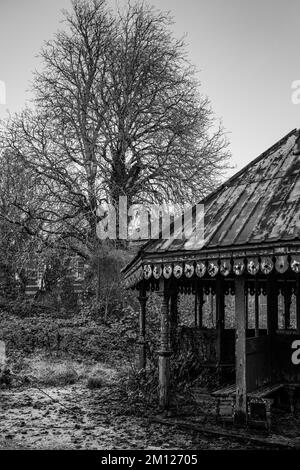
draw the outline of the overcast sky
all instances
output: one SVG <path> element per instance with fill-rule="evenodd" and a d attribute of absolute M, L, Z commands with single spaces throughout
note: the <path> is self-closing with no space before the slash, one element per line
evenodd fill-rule
<path fill-rule="evenodd" d="M 151 0 L 150 3 L 163 10 L 171 10 L 175 21 L 174 32 L 177 37 L 187 33 L 188 53 L 191 61 L 199 69 L 203 92 L 209 96 L 214 112 L 222 121 L 229 134 L 233 164 L 239 169 L 278 140 L 295 127 L 300 127 L 300 105 L 293 104 L 291 98 L 291 85 L 294 80 L 300 80 L 300 0 Z M 0 80 L 4 81 L 6 86 L 6 105 L 0 104 L 0 117 L 4 117 L 8 108 L 12 112 L 20 110 L 29 96 L 27 92 L 32 70 L 39 66 L 36 56 L 44 40 L 49 39 L 60 25 L 61 14 L 60 9 L 70 7 L 70 0 L 0 0 Z"/>

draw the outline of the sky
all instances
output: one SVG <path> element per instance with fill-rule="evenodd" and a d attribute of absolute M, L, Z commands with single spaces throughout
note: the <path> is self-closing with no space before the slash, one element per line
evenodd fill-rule
<path fill-rule="evenodd" d="M 198 68 L 201 85 L 201 92 L 209 97 L 216 117 L 221 120 L 228 134 L 232 156 L 231 162 L 234 168 L 230 173 L 237 171 L 296 127 L 300 127 L 300 104 L 292 104 L 292 83 L 296 80 L 300 80 L 300 63 L 299 59 L 300 41 L 300 0 L 149 0 L 149 3 L 162 10 L 170 11 L 174 20 L 173 30 L 176 38 L 186 34 L 187 51 L 190 61 Z M 33 70 L 39 67 L 38 53 L 44 41 L 52 37 L 57 29 L 63 26 L 60 22 L 62 17 L 61 10 L 70 8 L 70 0 L 0 0 L 0 118 L 6 117 L 7 111 L 13 112 L 21 110 L 30 97 L 29 86 Z M 5 82 L 6 98 L 5 104 L 1 104 L 1 86 Z M 116 0 L 108 0 L 113 7 Z"/>

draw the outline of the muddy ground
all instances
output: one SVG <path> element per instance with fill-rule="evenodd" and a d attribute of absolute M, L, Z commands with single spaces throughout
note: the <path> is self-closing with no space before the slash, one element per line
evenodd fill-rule
<path fill-rule="evenodd" d="M 35 388 L 29 388 L 1 391 L 0 433 L 1 437 L 0 448 L 29 449 L 98 449 L 102 450 L 121 449 L 144 449 L 148 450 L 187 449 L 241 449 L 241 444 L 228 440 L 205 437 L 193 432 L 184 431 L 154 423 L 150 423 L 148 419 L 143 417 L 117 415 L 110 408 L 111 401 L 107 398 L 110 392 L 110 387 L 99 390 L 90 390 L 81 385 L 59 388 L 45 388 L 46 395 Z"/>
<path fill-rule="evenodd" d="M 176 425 L 168 426 L 153 422 L 151 417 L 129 414 L 127 409 L 123 414 L 112 384 L 103 387 L 99 390 L 89 390 L 84 384 L 77 384 L 72 386 L 58 387 L 51 387 L 40 389 L 28 387 L 15 390 L 1 391 L 0 434 L 0 449 L 85 449 L 112 450 L 118 449 L 129 450 L 215 450 L 268 449 L 268 446 L 254 444 L 250 441 L 239 442 L 234 439 L 205 435 L 189 429 L 179 429 Z M 202 422 L 201 416 L 197 416 L 197 421 Z"/>
<path fill-rule="evenodd" d="M 238 442 L 232 438 L 204 435 L 196 431 L 153 422 L 151 412 L 135 406 L 128 406 L 124 393 L 120 400 L 120 390 L 118 386 L 120 375 L 125 370 L 119 370 L 97 362 L 91 363 L 47 358 L 35 355 L 11 366 L 16 373 L 17 380 L 13 380 L 13 385 L 0 390 L 0 449 L 85 449 L 112 450 L 116 449 L 167 450 L 217 450 L 240 449 L 262 449 L 263 446 L 247 442 Z M 200 408 L 200 414 L 191 418 L 204 425 L 208 420 L 215 424 L 215 418 L 210 414 L 212 404 L 204 403 Z M 90 377 L 99 379 L 99 388 L 87 388 Z M 291 435 L 296 436 L 299 422 L 291 430 Z M 63 384 L 59 383 L 71 379 L 76 381 L 72 384 Z M 29 378 L 27 383 L 24 378 Z"/>
<path fill-rule="evenodd" d="M 206 437 L 192 431 L 184 430 L 151 422 L 147 416 L 131 412 L 124 404 L 120 404 L 117 388 L 118 372 L 102 364 L 92 365 L 72 363 L 51 362 L 35 358 L 24 361 L 19 376 L 26 374 L 30 371 L 38 380 L 35 384 L 23 385 L 0 390 L 0 449 L 97 449 L 101 450 L 124 449 L 164 450 L 171 449 L 241 449 L 241 444 L 224 438 Z M 43 383 L 43 381 L 63 376 L 70 369 L 75 370 L 79 378 L 78 382 L 72 385 L 52 386 Z M 86 373 L 92 376 L 102 376 L 102 386 L 98 389 L 89 389 L 87 386 Z"/>

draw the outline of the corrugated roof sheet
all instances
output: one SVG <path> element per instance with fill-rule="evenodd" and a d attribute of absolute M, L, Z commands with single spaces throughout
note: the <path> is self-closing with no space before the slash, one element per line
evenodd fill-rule
<path fill-rule="evenodd" d="M 238 173 L 207 199 L 204 204 L 205 211 L 204 236 L 204 243 L 200 248 L 209 248 L 237 246 L 254 243 L 300 239 L 300 155 L 294 155 L 293 152 L 298 135 L 297 130 L 294 130 L 272 148 Z M 199 249 L 200 247 L 197 242 L 197 235 L 194 230 L 189 238 L 164 240 L 154 240 L 145 247 L 145 251 Z"/>
<path fill-rule="evenodd" d="M 293 154 L 300 133 L 295 129 L 231 178 L 203 201 L 205 210 L 204 225 L 204 240 L 195 229 L 189 236 L 176 240 L 176 236 L 170 239 L 150 240 L 143 248 L 143 255 L 161 253 L 215 250 L 227 248 L 230 250 L 253 245 L 294 240 L 299 240 L 300 232 L 300 155 Z"/>

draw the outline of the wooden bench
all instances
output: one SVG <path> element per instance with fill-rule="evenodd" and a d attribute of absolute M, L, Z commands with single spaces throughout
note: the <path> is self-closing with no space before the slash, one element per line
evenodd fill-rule
<path fill-rule="evenodd" d="M 285 386 L 285 388 L 287 391 L 289 399 L 290 409 L 291 413 L 294 414 L 295 412 L 295 392 L 300 389 L 300 384 L 298 383 L 286 383 Z"/>
<path fill-rule="evenodd" d="M 257 425 L 264 424 L 269 431 L 271 428 L 271 408 L 274 402 L 274 398 L 270 396 L 283 388 L 284 388 L 284 384 L 278 383 L 279 384 L 266 385 L 261 387 L 254 391 L 247 393 L 247 401 L 248 421 L 250 425 Z"/>
<path fill-rule="evenodd" d="M 216 398 L 216 416 L 217 420 L 228 421 L 233 421 L 235 401 L 236 391 L 236 384 L 231 385 L 227 386 L 213 392 L 212 396 Z"/>
<path fill-rule="evenodd" d="M 247 411 L 249 424 L 258 425 L 264 424 L 268 430 L 270 430 L 271 424 L 271 407 L 275 399 L 269 396 L 283 388 L 284 384 L 275 384 L 263 386 L 254 391 L 247 393 Z M 212 393 L 212 396 L 216 398 L 216 418 L 224 421 L 233 421 L 235 408 L 236 394 L 236 385 L 233 384 L 217 390 Z"/>

